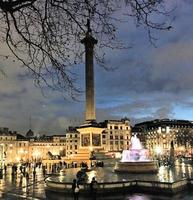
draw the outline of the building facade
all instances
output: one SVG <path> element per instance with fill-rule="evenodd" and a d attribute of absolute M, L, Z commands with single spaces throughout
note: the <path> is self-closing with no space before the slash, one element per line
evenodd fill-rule
<path fill-rule="evenodd" d="M 122 152 L 122 150 L 130 148 L 130 144 L 131 136 L 137 134 L 145 149 L 146 147 L 152 156 L 165 155 L 169 155 L 171 147 L 171 145 L 174 145 L 174 150 L 176 155 L 192 156 L 193 150 L 193 124 L 191 121 L 183 120 L 158 119 L 137 124 L 132 129 L 129 119 L 125 118 L 120 120 L 106 120 L 98 125 L 103 129 L 101 137 L 101 147 L 100 151 L 107 152 Z M 7 128 L 0 128 L 0 165 L 2 166 L 11 163 L 36 162 L 46 160 L 68 160 L 72 161 L 75 157 L 84 153 L 81 148 L 80 132 L 78 132 L 76 127 L 69 127 L 65 134 L 48 136 L 44 135 L 39 137 L 34 136 L 33 130 L 29 130 L 25 136 L 11 131 Z"/>
<path fill-rule="evenodd" d="M 66 133 L 66 156 L 69 157 L 75 154 L 77 154 L 80 144 L 80 137 L 79 133 L 75 127 L 69 127 Z"/>
<path fill-rule="evenodd" d="M 44 160 L 61 159 L 68 159 L 73 160 L 73 156 L 77 154 L 81 149 L 80 133 L 78 132 L 76 127 L 69 127 L 64 135 L 57 135 L 47 136 L 45 135 L 38 137 L 35 136 L 32 130 L 30 130 L 26 133 L 26 137 L 16 132 L 12 132 L 7 128 L 0 128 L 0 155 L 1 165 L 12 163 L 32 162 L 36 162 Z M 119 120 L 107 120 L 98 124 L 103 128 L 101 143 L 102 151 L 107 152 L 120 152 L 124 149 L 128 149 L 130 144 L 131 130 L 130 121 L 127 119 L 123 119 Z"/>
<path fill-rule="evenodd" d="M 144 141 L 144 144 L 145 148 L 149 149 L 152 155 L 160 154 L 169 155 L 172 143 L 174 144 L 175 154 L 178 155 L 192 155 L 193 139 L 193 122 L 186 120 L 180 120 L 160 119 L 155 119 L 157 120 L 148 121 L 140 123 L 135 125 L 134 130 L 140 130 L 140 134 Z"/>
<path fill-rule="evenodd" d="M 107 151 L 113 152 L 120 151 L 120 152 L 125 149 L 129 149 L 130 144 L 131 132 L 131 127 L 130 120 L 126 118 L 119 120 L 105 120 L 102 124 L 105 130 L 102 133 L 102 145 L 104 150 Z"/>

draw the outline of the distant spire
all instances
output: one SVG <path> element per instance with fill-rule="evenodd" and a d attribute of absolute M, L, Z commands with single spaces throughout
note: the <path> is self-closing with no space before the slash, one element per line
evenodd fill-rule
<path fill-rule="evenodd" d="M 26 137 L 29 138 L 33 138 L 34 136 L 34 132 L 32 130 L 31 115 L 30 113 L 29 118 L 29 129 L 26 134 Z"/>

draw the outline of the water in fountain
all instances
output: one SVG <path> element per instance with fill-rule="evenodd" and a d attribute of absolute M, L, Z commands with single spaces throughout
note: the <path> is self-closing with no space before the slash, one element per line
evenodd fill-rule
<path fill-rule="evenodd" d="M 135 135 L 131 137 L 131 146 L 130 150 L 123 150 L 121 162 L 142 161 L 149 161 L 148 156 L 148 150 L 143 148 L 141 143 L 139 139 L 136 135 Z"/>

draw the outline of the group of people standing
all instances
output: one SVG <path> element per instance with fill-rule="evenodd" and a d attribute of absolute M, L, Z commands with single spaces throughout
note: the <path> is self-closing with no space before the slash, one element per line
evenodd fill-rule
<path fill-rule="evenodd" d="M 91 182 L 90 185 L 90 195 L 92 199 L 92 200 L 96 200 L 97 194 L 98 183 L 95 178 L 96 177 L 93 177 Z M 72 191 L 74 199 L 75 200 L 79 200 L 79 196 L 80 190 L 78 181 L 75 179 L 74 178 L 72 185 Z"/>

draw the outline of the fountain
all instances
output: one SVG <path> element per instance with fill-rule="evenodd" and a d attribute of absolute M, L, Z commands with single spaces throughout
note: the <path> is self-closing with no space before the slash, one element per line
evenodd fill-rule
<path fill-rule="evenodd" d="M 155 160 L 153 160 L 149 159 L 149 153 L 147 149 L 143 149 L 143 148 L 139 139 L 136 135 L 135 135 L 131 137 L 131 146 L 130 150 L 123 150 L 122 155 L 122 157 L 120 161 L 116 163 L 114 170 L 117 172 L 121 172 L 138 173 L 156 173 L 158 170 L 158 162 Z"/>
<path fill-rule="evenodd" d="M 51 200 L 70 199 L 72 194 L 72 182 L 75 177 L 82 178 L 82 174 L 84 180 L 80 181 L 79 187 L 80 191 L 80 197 L 83 199 L 90 199 L 90 183 L 93 177 L 96 177 L 98 182 L 97 195 L 102 196 L 104 199 L 113 197 L 117 194 L 120 200 L 120 194 L 143 193 L 173 195 L 186 189 L 191 186 L 192 179 L 188 178 L 189 179 L 180 178 L 178 173 L 174 176 L 173 172 L 163 166 L 158 172 L 158 166 L 157 161 L 149 159 L 148 150 L 143 148 L 139 139 L 138 139 L 136 135 L 131 138 L 131 146 L 130 150 L 124 150 L 122 154 L 122 159 L 116 163 L 115 171 L 120 172 L 124 172 L 124 174 L 114 173 L 111 167 L 107 166 L 97 168 L 93 168 L 92 170 L 85 173 L 80 172 L 80 168 L 72 168 L 66 169 L 65 175 L 52 176 L 45 178 L 46 188 L 46 197 Z M 152 173 L 156 173 L 157 172 L 159 173 L 157 175 Z M 139 173 L 143 173 L 142 175 Z"/>

